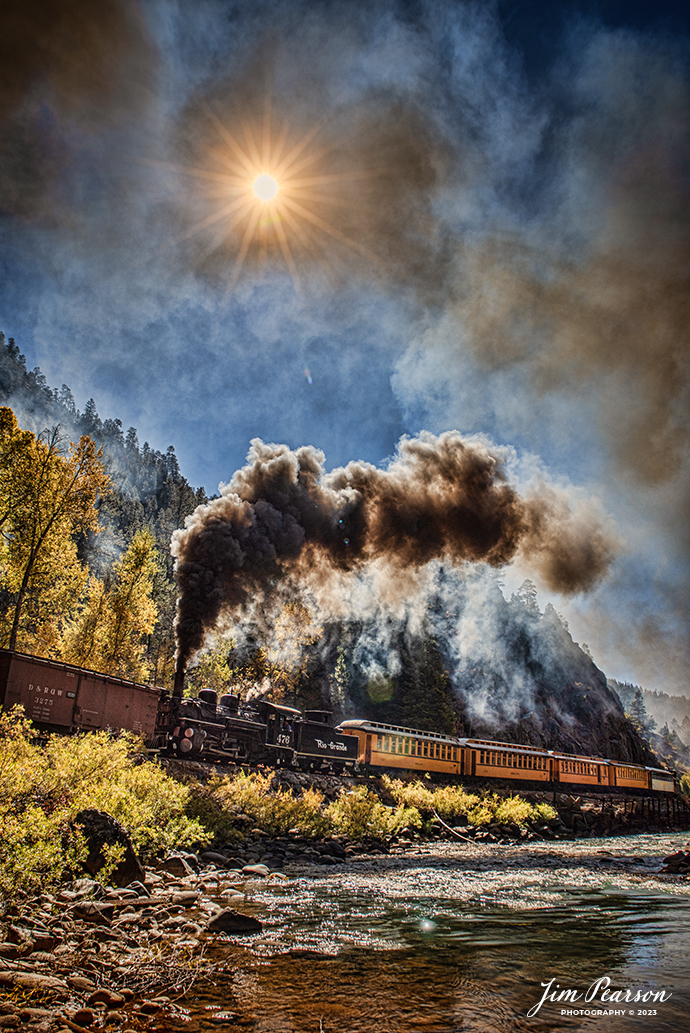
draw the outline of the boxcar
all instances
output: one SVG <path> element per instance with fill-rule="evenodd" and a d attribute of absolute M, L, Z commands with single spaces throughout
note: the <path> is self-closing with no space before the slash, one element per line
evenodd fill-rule
<path fill-rule="evenodd" d="M 138 732 L 149 742 L 154 740 L 160 690 L 123 679 L 115 678 L 66 664 L 0 649 L 0 707 L 7 710 L 18 704 L 24 708 L 25 715 L 38 727 L 64 732 L 102 730 Z"/>

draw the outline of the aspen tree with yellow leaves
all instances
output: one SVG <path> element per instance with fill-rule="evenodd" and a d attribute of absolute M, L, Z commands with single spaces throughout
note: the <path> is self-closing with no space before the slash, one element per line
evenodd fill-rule
<path fill-rule="evenodd" d="M 53 651 L 58 647 L 61 622 L 76 605 L 86 580 L 86 574 L 77 557 L 77 535 L 98 530 L 97 501 L 109 487 L 109 480 L 101 464 L 102 452 L 84 435 L 77 445 L 70 443 L 66 448 L 57 428 L 50 434 L 38 437 L 19 428 L 13 410 L 3 406 L 0 410 L 0 639 L 5 647 L 44 653 Z"/>
<path fill-rule="evenodd" d="M 86 606 L 65 633 L 61 657 L 70 662 L 114 675 L 135 680 L 147 679 L 149 675 L 145 660 L 146 638 L 153 630 L 157 615 L 157 607 L 150 597 L 158 565 L 153 535 L 145 528 L 135 534 L 128 549 L 102 582 L 92 576 L 89 581 Z"/>

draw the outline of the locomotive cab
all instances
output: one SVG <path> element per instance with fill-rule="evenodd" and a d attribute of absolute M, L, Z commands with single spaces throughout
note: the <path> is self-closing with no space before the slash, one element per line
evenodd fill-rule
<path fill-rule="evenodd" d="M 266 746 L 269 753 L 278 765 L 288 765 L 292 763 L 295 746 L 295 725 L 302 713 L 297 709 L 278 705 L 261 699 L 256 705 L 260 717 L 266 726 Z"/>

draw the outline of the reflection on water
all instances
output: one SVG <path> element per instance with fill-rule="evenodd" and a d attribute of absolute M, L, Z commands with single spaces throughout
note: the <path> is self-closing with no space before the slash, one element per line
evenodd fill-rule
<path fill-rule="evenodd" d="M 540 889 L 549 906 L 539 906 L 526 880 L 512 907 L 487 897 L 450 896 L 449 872 L 395 872 L 395 893 L 390 895 L 360 879 L 306 880 L 258 889 L 247 909 L 260 916 L 266 928 L 260 939 L 217 942 L 208 953 L 216 965 L 214 978 L 197 984 L 194 1001 L 188 1003 L 192 1028 L 265 1033 L 437 1033 L 577 1030 L 619 1033 L 632 1029 L 669 1033 L 685 1029 L 690 993 L 687 959 L 690 946 L 690 901 L 684 896 L 633 890 L 601 892 L 543 882 Z M 662 1003 L 546 1002 L 533 1019 L 526 1014 L 543 996 L 542 982 L 581 993 L 603 975 L 611 977 L 611 989 L 664 990 L 674 996 Z M 623 1016 L 563 1016 L 563 1008 L 626 1011 Z M 637 1011 L 655 1009 L 656 1016 L 637 1015 Z"/>

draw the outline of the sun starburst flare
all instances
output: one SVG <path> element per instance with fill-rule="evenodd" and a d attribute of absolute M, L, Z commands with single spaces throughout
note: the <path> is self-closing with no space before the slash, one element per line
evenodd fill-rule
<path fill-rule="evenodd" d="M 324 246 L 326 240 L 337 243 L 381 267 L 382 260 L 329 217 L 329 207 L 351 208 L 358 203 L 347 190 L 356 181 L 378 175 L 377 170 L 335 171 L 328 167 L 333 145 L 318 146 L 317 139 L 327 120 L 314 124 L 295 140 L 291 139 L 287 121 L 275 135 L 268 103 L 261 132 L 247 119 L 238 119 L 240 132 L 231 132 L 223 120 L 207 106 L 204 111 L 215 133 L 215 145 L 209 148 L 208 155 L 218 166 L 218 170 L 197 166 L 166 166 L 194 178 L 202 187 L 201 196 L 213 209 L 177 237 L 176 244 L 205 233 L 209 236 L 205 258 L 225 246 L 231 256 L 232 266 L 228 283 L 229 289 L 235 285 L 250 255 L 257 255 L 263 265 L 270 254 L 280 255 L 298 291 L 300 287 L 299 256 L 306 255 L 328 269 L 331 264 Z"/>

